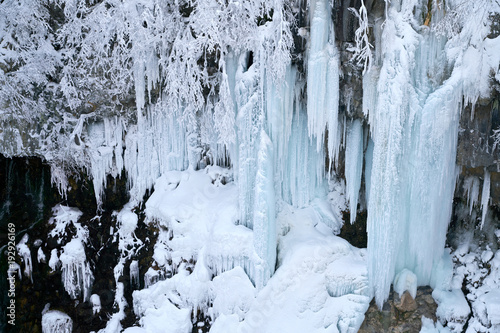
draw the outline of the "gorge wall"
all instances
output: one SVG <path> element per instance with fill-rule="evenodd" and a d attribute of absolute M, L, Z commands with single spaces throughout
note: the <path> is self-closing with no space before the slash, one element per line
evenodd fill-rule
<path fill-rule="evenodd" d="M 137 325 L 150 332 L 162 329 L 153 318 L 158 315 L 176 332 L 258 331 L 286 329 L 279 310 L 299 296 L 296 329 L 313 327 L 343 332 L 370 331 L 368 325 L 406 325 L 400 317 L 387 324 L 387 308 L 396 315 L 394 278 L 409 269 L 419 287 L 417 303 L 431 307 L 406 316 L 420 330 L 422 314 L 440 320 L 433 329 L 482 332 L 499 327 L 494 295 L 500 268 L 500 167 L 500 71 L 500 5 L 493 1 L 317 1 L 179 2 L 144 1 L 46 2 L 36 1 L 2 2 L 0 81 L 0 201 L 2 290 L 8 290 L 8 228 L 15 223 L 16 263 L 16 328 L 0 321 L 4 330 L 39 332 L 48 327 L 83 332 L 118 332 Z M 7 318 L 8 294 L 1 295 L 2 320 Z M 225 294 L 226 286 L 235 286 L 238 302 Z M 344 243 L 333 235 L 339 235 L 361 250 Z M 452 297 L 460 306 L 447 308 Z M 314 312 L 301 322 L 303 311 Z M 430 302 L 430 292 L 439 305 Z"/>

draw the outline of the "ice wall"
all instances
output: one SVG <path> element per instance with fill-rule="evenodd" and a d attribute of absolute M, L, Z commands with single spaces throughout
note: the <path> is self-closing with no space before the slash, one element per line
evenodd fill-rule
<path fill-rule="evenodd" d="M 312 18 L 310 24 L 310 46 L 308 51 L 307 70 L 307 100 L 308 128 L 310 136 L 316 140 L 316 148 L 318 152 L 322 151 L 325 140 L 328 139 L 328 153 L 331 163 L 337 163 L 340 144 L 340 133 L 338 117 L 339 95 L 339 58 L 337 49 L 335 45 L 335 36 L 331 18 L 332 10 L 330 6 L 330 2 L 325 0 L 311 1 L 310 7 Z"/>
<path fill-rule="evenodd" d="M 413 9 L 421 10 L 417 2 L 404 1 L 387 5 L 386 18 L 383 28 L 376 38 L 380 39 L 382 52 L 375 61 L 379 66 L 375 66 L 364 78 L 364 87 L 368 88 L 363 108 L 368 117 L 374 146 L 371 161 L 367 161 L 368 231 L 369 276 L 377 304 L 381 306 L 386 298 L 394 275 L 404 269 L 412 271 L 417 277 L 417 285 L 425 285 L 429 283 L 433 267 L 438 264 L 444 247 L 447 228 L 450 218 L 457 170 L 455 166 L 458 126 L 463 94 L 470 101 L 475 92 L 465 88 L 476 75 L 460 61 L 450 62 L 450 43 L 434 29 L 420 26 L 413 18 Z M 439 24 L 443 17 L 444 7 L 434 5 L 432 11 L 432 24 Z M 477 190 L 471 182 L 469 193 L 472 203 L 477 199 Z"/>
<path fill-rule="evenodd" d="M 254 245 L 257 255 L 262 259 L 262 263 L 256 263 L 256 269 L 255 283 L 258 288 L 262 288 L 270 277 L 274 271 L 276 262 L 276 249 L 277 243 L 276 226 L 275 197 L 273 177 L 273 172 L 274 152 L 272 146 L 272 142 L 263 130 L 260 134 L 261 138 L 257 161 L 257 171 L 255 183 L 255 195 L 253 223 L 254 239 Z"/>

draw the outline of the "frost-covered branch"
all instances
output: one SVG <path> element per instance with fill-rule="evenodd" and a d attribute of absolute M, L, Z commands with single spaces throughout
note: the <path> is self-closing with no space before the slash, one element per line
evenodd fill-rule
<path fill-rule="evenodd" d="M 357 18 L 359 22 L 359 26 L 355 33 L 355 47 L 350 48 L 347 50 L 354 52 L 353 59 L 356 60 L 358 65 L 363 65 L 363 75 L 370 70 L 373 61 L 372 46 L 369 41 L 369 24 L 367 15 L 367 11 L 363 0 L 361 0 L 361 5 L 359 11 L 354 8 L 348 8 Z"/>

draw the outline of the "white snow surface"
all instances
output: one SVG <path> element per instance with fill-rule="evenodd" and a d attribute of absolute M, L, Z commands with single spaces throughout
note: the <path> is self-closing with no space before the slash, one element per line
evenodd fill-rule
<path fill-rule="evenodd" d="M 500 250 L 497 250 L 492 256 L 489 247 L 484 248 L 480 247 L 474 248 L 473 244 L 465 244 L 453 253 L 455 264 L 452 288 L 461 288 L 464 283 L 468 291 L 467 298 L 471 305 L 471 317 L 468 322 L 467 333 L 484 332 L 495 332 L 500 330 L 499 316 L 500 310 L 499 294 L 500 286 Z"/>
<path fill-rule="evenodd" d="M 51 310 L 46 312 L 42 315 L 42 333 L 53 333 L 55 332 L 60 333 L 71 333 L 73 330 L 73 322 L 71 318 L 66 314 L 60 311 L 55 310 Z"/>
<path fill-rule="evenodd" d="M 461 289 L 454 289 L 450 291 L 435 289 L 432 294 L 438 305 L 436 315 L 442 324 L 447 324 L 447 327 L 451 329 L 452 332 L 462 332 L 463 327 L 467 320 L 471 311 L 471 310 Z"/>
<path fill-rule="evenodd" d="M 170 332 L 186 332 L 191 330 L 191 316 L 198 308 L 209 314 L 213 321 L 210 332 L 274 332 L 284 330 L 290 332 L 356 332 L 363 320 L 371 298 L 367 276 L 366 251 L 355 248 L 333 234 L 332 229 L 324 223 L 319 203 L 298 209 L 282 202 L 276 219 L 278 252 L 276 273 L 262 286 L 256 286 L 255 265 L 260 265 L 262 261 L 256 250 L 252 230 L 238 223 L 238 204 L 237 187 L 231 182 L 224 185 L 216 180 L 226 171 L 219 168 L 210 167 L 199 171 L 169 172 L 155 181 L 155 190 L 146 203 L 147 220 L 160 226 L 160 233 L 155 249 L 154 258 L 159 269 L 172 272 L 171 276 L 161 273 L 157 282 L 133 293 L 133 307 L 142 328 L 148 332 L 157 332 L 168 325 Z"/>
<path fill-rule="evenodd" d="M 432 319 L 426 318 L 424 315 L 422 318 L 422 326 L 420 332 L 421 333 L 451 333 L 450 329 L 446 327 L 443 327 L 439 321 L 435 323 L 434 323 Z"/>

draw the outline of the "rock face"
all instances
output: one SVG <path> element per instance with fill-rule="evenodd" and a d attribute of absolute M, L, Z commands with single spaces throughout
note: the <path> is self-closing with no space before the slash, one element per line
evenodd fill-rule
<path fill-rule="evenodd" d="M 500 147 L 495 144 L 494 131 L 500 129 L 500 92 L 497 91 L 488 99 L 479 100 L 477 104 L 472 109 L 469 105 L 463 109 L 460 122 L 457 151 L 457 164 L 460 168 L 460 176 L 455 197 L 466 197 L 461 185 L 466 177 L 473 176 L 484 180 L 484 173 L 486 169 L 491 175 L 491 189 L 490 196 L 491 200 L 490 205 L 498 205 L 500 201 Z"/>
<path fill-rule="evenodd" d="M 361 333 L 372 333 L 389 332 L 393 333 L 406 332 L 419 332 L 421 328 L 423 316 L 436 321 L 436 313 L 437 305 L 432 297 L 432 289 L 429 287 L 420 287 L 417 291 L 417 295 L 415 299 L 406 291 L 400 298 L 396 292 L 391 291 L 388 299 L 380 311 L 373 300 L 365 316 L 365 319 L 359 331 Z"/>

